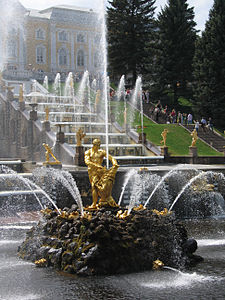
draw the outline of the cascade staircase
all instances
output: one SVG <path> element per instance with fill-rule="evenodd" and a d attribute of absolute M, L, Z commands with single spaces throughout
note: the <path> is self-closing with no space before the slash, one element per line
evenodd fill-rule
<path fill-rule="evenodd" d="M 225 142 L 225 138 L 218 134 L 214 131 L 211 130 L 206 127 L 204 132 L 200 125 L 200 127 L 198 133 L 198 137 L 215 149 L 220 152 L 223 152 L 224 150 Z M 194 125 L 192 124 L 190 125 L 184 125 L 184 127 L 190 131 L 190 132 L 194 130 Z"/>
<path fill-rule="evenodd" d="M 92 140 L 95 138 L 101 138 L 101 148 L 105 149 L 106 145 L 105 123 L 103 114 L 95 112 L 94 108 L 84 103 L 79 102 L 76 98 L 75 102 L 71 97 L 59 97 L 48 95 L 44 97 L 39 97 L 36 99 L 37 103 L 37 107 L 38 119 L 41 121 L 45 121 L 46 115 L 46 107 L 49 111 L 49 120 L 52 132 L 57 132 L 57 126 L 61 126 L 65 136 L 65 142 L 68 143 L 75 151 L 76 145 L 76 133 L 80 127 L 86 135 L 83 140 L 83 145 L 85 151 L 92 147 Z M 146 149 L 138 140 L 132 139 L 122 129 L 120 130 L 114 126 L 113 122 L 109 121 L 108 130 L 109 128 L 108 139 L 109 153 L 115 157 L 128 156 L 152 156 L 154 154 Z M 29 103 L 31 102 L 26 100 L 26 108 L 30 110 Z"/>

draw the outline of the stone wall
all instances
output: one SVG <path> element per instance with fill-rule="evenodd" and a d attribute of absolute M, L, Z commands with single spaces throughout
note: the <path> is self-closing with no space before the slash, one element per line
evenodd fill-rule
<path fill-rule="evenodd" d="M 55 142 L 55 156 L 63 163 L 70 164 L 74 164 L 74 155 L 64 142 L 57 139 L 54 132 L 50 131 L 50 124 L 45 124 L 48 122 L 41 122 L 38 120 L 36 111 L 29 111 L 25 109 L 25 102 L 18 102 L 18 99 L 15 99 L 12 91 L 8 88 L 0 86 L 0 137 L 1 141 L 0 146 L 0 158 L 18 158 L 29 161 L 41 162 L 45 161 L 45 150 L 42 144 L 45 143 L 52 147 Z"/>

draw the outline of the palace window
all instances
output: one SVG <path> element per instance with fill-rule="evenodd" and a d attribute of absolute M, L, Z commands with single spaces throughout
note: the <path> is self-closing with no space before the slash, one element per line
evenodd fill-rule
<path fill-rule="evenodd" d="M 77 66 L 79 67 L 83 67 L 84 65 L 84 51 L 83 50 L 79 50 L 77 54 Z"/>
<path fill-rule="evenodd" d="M 81 33 L 77 35 L 77 42 L 80 43 L 84 43 L 85 42 L 85 38 L 83 34 L 81 34 Z"/>
<path fill-rule="evenodd" d="M 59 51 L 59 65 L 67 65 L 67 52 L 65 48 L 61 48 Z"/>
<path fill-rule="evenodd" d="M 65 31 L 61 31 L 58 33 L 58 37 L 59 41 L 67 41 L 68 39 L 68 35 Z"/>
<path fill-rule="evenodd" d="M 46 48 L 43 46 L 38 46 L 36 49 L 36 61 L 38 64 L 42 64 L 45 63 L 46 59 Z"/>
<path fill-rule="evenodd" d="M 45 33 L 43 29 L 40 28 L 36 30 L 36 39 L 43 40 L 45 39 Z"/>
<path fill-rule="evenodd" d="M 14 40 L 10 40 L 9 42 L 8 40 L 8 56 L 11 57 L 15 58 L 17 56 L 16 54 L 17 50 L 16 43 Z"/>

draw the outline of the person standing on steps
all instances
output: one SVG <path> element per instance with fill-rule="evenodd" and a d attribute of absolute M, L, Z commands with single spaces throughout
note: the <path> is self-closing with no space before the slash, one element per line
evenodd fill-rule
<path fill-rule="evenodd" d="M 199 129 L 199 121 L 197 119 L 195 122 L 194 120 L 196 132 L 198 133 Z"/>
<path fill-rule="evenodd" d="M 207 123 L 205 118 L 203 117 L 202 116 L 201 122 L 201 126 L 204 132 L 206 132 L 206 127 Z"/>
<path fill-rule="evenodd" d="M 191 113 L 189 113 L 187 117 L 188 125 L 192 124 L 192 120 L 193 118 Z"/>
<path fill-rule="evenodd" d="M 213 131 L 214 131 L 212 119 L 213 118 L 209 117 L 208 124 L 209 129 Z"/>

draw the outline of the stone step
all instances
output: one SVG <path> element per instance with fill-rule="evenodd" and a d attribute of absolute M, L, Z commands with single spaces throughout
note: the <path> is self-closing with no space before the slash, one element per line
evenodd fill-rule
<path fill-rule="evenodd" d="M 206 131 L 202 131 L 204 130 L 200 127 L 199 129 L 198 136 L 200 138 L 206 142 L 209 145 L 213 147 L 217 150 L 221 152 L 225 151 L 224 150 L 225 142 L 225 138 L 216 134 L 216 133 L 212 131 L 207 128 Z M 188 125 L 184 126 L 189 130 L 192 131 L 194 128 L 194 124 L 192 125 Z"/>

